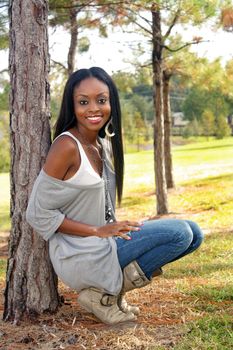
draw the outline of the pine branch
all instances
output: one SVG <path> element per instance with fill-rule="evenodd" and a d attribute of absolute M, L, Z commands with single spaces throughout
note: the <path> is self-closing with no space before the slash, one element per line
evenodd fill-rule
<path fill-rule="evenodd" d="M 138 67 L 142 68 L 146 68 L 152 66 L 152 62 L 147 62 L 149 63 L 142 64 L 138 64 Z"/>
<path fill-rule="evenodd" d="M 179 7 L 174 17 L 172 22 L 167 31 L 163 37 L 163 41 L 165 41 L 168 37 L 170 35 L 171 31 L 175 25 L 179 17 L 181 10 Z"/>
<path fill-rule="evenodd" d="M 137 16 L 143 20 L 151 27 L 152 25 L 152 21 L 151 21 L 138 13 L 137 12 Z"/>
<path fill-rule="evenodd" d="M 1 69 L 0 74 L 6 73 L 9 73 L 9 70 L 10 69 L 6 68 L 2 70 Z"/>
<path fill-rule="evenodd" d="M 125 4 L 125 1 L 121 1 L 106 3 L 96 3 L 92 1 L 87 2 L 89 3 L 74 4 L 61 6 L 55 6 L 50 8 L 53 9 L 65 9 L 80 8 L 82 9 L 86 7 L 95 7 L 108 6 L 112 6 Z"/>
<path fill-rule="evenodd" d="M 209 40 L 203 41 L 198 41 L 200 40 L 196 41 L 188 42 L 181 46 L 175 49 L 172 49 L 165 45 L 163 45 L 161 46 L 171 52 L 176 52 L 186 47 L 190 46 L 194 44 L 197 44 L 205 42 L 210 42 Z"/>
<path fill-rule="evenodd" d="M 127 18 L 131 20 L 131 22 L 135 24 L 135 25 L 139 27 L 146 32 L 151 35 L 154 34 L 149 29 L 142 25 L 138 23 L 138 22 L 128 15 L 126 15 Z M 148 24 L 149 24 L 150 28 L 152 27 L 152 22 L 148 20 L 143 16 L 140 15 L 139 12 L 135 13 L 135 11 L 128 7 L 125 7 L 125 9 L 135 15 L 135 14 L 142 19 Z"/>
<path fill-rule="evenodd" d="M 54 64 L 59 66 L 66 71 L 67 71 L 67 67 L 63 64 L 60 62 L 56 61 L 52 59 L 51 60 Z"/>

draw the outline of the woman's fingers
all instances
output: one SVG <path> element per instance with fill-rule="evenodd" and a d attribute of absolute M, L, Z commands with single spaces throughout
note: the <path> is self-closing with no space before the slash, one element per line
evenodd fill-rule
<path fill-rule="evenodd" d="M 130 221 L 127 220 L 125 221 L 118 222 L 129 226 L 138 227 L 142 226 L 144 224 L 142 222 Z"/>
<path fill-rule="evenodd" d="M 142 224 L 142 223 L 137 222 L 133 221 L 127 221 L 129 220 L 125 221 L 120 221 L 112 223 L 110 223 L 102 227 L 101 228 L 101 236 L 109 237 L 110 236 L 116 236 L 129 240 L 132 238 L 126 234 L 130 232 L 131 231 L 139 231 Z"/>
<path fill-rule="evenodd" d="M 119 231 L 125 232 L 132 231 L 140 231 L 140 227 L 139 226 L 131 225 L 124 224 L 118 227 Z"/>
<path fill-rule="evenodd" d="M 133 239 L 132 238 L 126 234 L 122 233 L 119 233 L 117 236 L 124 239 L 129 240 Z"/>
<path fill-rule="evenodd" d="M 119 232 L 124 233 L 130 232 L 133 231 L 140 231 L 140 228 L 131 226 L 126 226 L 128 227 L 123 227 L 119 229 Z"/>

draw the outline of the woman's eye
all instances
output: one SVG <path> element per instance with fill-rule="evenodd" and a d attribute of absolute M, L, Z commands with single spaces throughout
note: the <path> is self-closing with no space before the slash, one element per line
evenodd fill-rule
<path fill-rule="evenodd" d="M 79 100 L 80 105 L 85 105 L 89 102 L 85 100 L 81 100 L 80 102 Z"/>
<path fill-rule="evenodd" d="M 101 98 L 100 100 L 99 98 L 99 103 L 103 104 L 106 103 L 107 99 L 105 98 Z"/>

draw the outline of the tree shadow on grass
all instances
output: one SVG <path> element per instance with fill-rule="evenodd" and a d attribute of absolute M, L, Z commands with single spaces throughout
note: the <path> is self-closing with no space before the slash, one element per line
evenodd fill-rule
<path fill-rule="evenodd" d="M 232 150 L 232 144 L 227 144 L 223 145 L 215 146 L 197 147 L 194 147 L 186 149 L 187 148 L 183 149 L 176 149 L 175 151 L 176 153 L 180 152 L 179 153 L 190 151 L 200 151 L 207 150 L 212 149 L 210 150 L 216 149 L 227 148 L 231 148 Z"/>

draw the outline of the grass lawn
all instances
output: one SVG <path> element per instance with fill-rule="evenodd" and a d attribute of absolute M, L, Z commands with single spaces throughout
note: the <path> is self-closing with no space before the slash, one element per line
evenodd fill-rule
<path fill-rule="evenodd" d="M 180 292 L 187 296 L 191 296 L 193 301 L 190 306 L 190 311 L 196 319 L 186 324 L 187 330 L 186 334 L 182 339 L 173 349 L 178 350 L 194 350 L 198 349 L 209 350 L 228 350 L 233 348 L 233 216 L 233 138 L 222 140 L 215 140 L 179 146 L 173 148 L 173 160 L 176 189 L 168 192 L 170 211 L 179 216 L 198 222 L 207 235 L 201 249 L 193 254 L 168 266 L 166 270 L 166 278 L 171 280 Z M 121 218 L 127 218 L 136 219 L 139 212 L 142 217 L 154 217 L 156 204 L 154 193 L 153 154 L 152 150 L 126 155 L 126 188 L 122 208 L 118 209 Z M 159 346 L 152 349 L 166 349 Z"/>
<path fill-rule="evenodd" d="M 145 328 L 139 328 L 135 331 L 128 329 L 111 330 L 103 331 L 105 342 L 109 341 L 109 349 L 138 349 L 163 350 L 167 349 L 184 350 L 228 350 L 233 349 L 233 204 L 233 137 L 222 140 L 212 140 L 173 147 L 173 163 L 176 188 L 169 191 L 168 195 L 169 199 L 170 217 L 175 216 L 193 220 L 199 223 L 206 234 L 205 240 L 201 248 L 193 254 L 164 268 L 165 273 L 156 283 L 140 294 L 140 301 L 144 303 L 144 317 L 141 322 Z M 137 153 L 126 154 L 125 185 L 124 198 L 121 208 L 117 208 L 118 219 L 143 219 L 155 216 L 156 206 L 154 191 L 153 151 L 142 151 Z M 8 212 L 9 208 L 9 182 L 7 174 L 0 174 L 0 231 L 9 230 Z M 5 260 L 0 260 L 0 277 L 4 279 Z M 160 343 L 159 336 L 165 331 L 165 341 Z M 149 313 L 155 305 L 157 309 L 155 314 Z M 88 333 L 90 328 L 85 335 L 91 339 L 92 335 Z M 162 322 L 153 324 L 153 320 Z"/>

